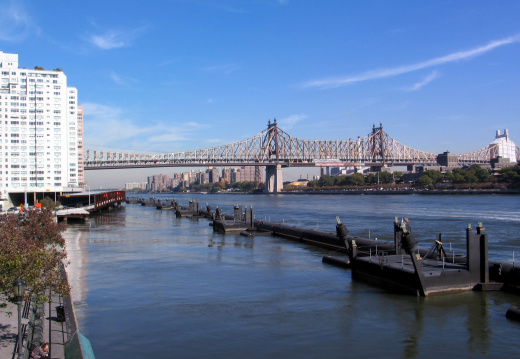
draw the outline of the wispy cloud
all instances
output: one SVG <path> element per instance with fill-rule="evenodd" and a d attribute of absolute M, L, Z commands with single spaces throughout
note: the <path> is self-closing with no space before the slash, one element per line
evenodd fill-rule
<path fill-rule="evenodd" d="M 288 117 L 282 118 L 278 120 L 277 121 L 280 127 L 284 129 L 284 130 L 288 130 L 291 129 L 296 126 L 297 123 L 306 118 L 307 118 L 307 115 L 301 114 L 299 115 L 292 115 Z"/>
<path fill-rule="evenodd" d="M 423 87 L 429 83 L 433 81 L 439 77 L 439 72 L 437 71 L 433 71 L 432 73 L 422 79 L 421 81 L 406 89 L 408 91 L 416 91 Z"/>
<path fill-rule="evenodd" d="M 106 30 L 100 34 L 94 34 L 89 36 L 87 40 L 92 44 L 97 47 L 101 49 L 106 50 L 118 48 L 127 47 L 132 45 L 134 40 L 146 30 L 146 26 L 133 29 L 110 29 Z"/>
<path fill-rule="evenodd" d="M 340 87 L 359 82 L 396 76 L 407 73 L 448 63 L 455 62 L 479 56 L 503 46 L 519 42 L 520 40 L 520 34 L 502 39 L 493 41 L 485 45 L 474 48 L 469 50 L 461 51 L 415 64 L 408 65 L 392 68 L 371 70 L 357 75 L 342 77 L 320 79 L 307 82 L 302 85 L 303 88 L 313 88 L 324 89 Z"/>
<path fill-rule="evenodd" d="M 207 72 L 214 73 L 219 73 L 228 75 L 240 69 L 238 65 L 232 64 L 224 64 L 222 65 L 218 65 L 203 67 L 202 70 Z"/>
<path fill-rule="evenodd" d="M 154 134 L 146 138 L 146 141 L 153 143 L 159 142 L 166 143 L 174 141 L 183 141 L 192 139 L 193 135 L 204 129 L 206 129 L 210 126 L 194 122 L 186 122 L 179 126 L 169 126 L 159 125 L 156 129 L 160 131 L 154 131 Z"/>
<path fill-rule="evenodd" d="M 95 143 L 103 145 L 123 141 L 133 137 L 145 134 L 152 131 L 150 126 L 142 127 L 133 123 L 133 121 L 125 117 L 124 111 L 120 108 L 94 103 L 84 103 L 83 105 L 86 117 L 89 123 L 87 130 L 86 141 L 93 139 Z"/>
<path fill-rule="evenodd" d="M 85 117 L 89 124 L 85 134 L 85 141 L 87 148 L 94 149 L 97 147 L 108 147 L 116 149 L 122 152 L 130 152 L 134 151 L 142 153 L 147 152 L 160 152 L 162 153 L 173 152 L 174 142 L 189 141 L 196 137 L 202 129 L 208 128 L 208 126 L 195 122 L 187 122 L 177 126 L 159 122 L 154 124 L 149 121 L 137 121 L 129 117 L 122 108 L 95 103 L 84 103 Z M 142 151 L 144 147 L 148 151 Z"/>
<path fill-rule="evenodd" d="M 120 85 L 126 85 L 130 83 L 134 83 L 138 82 L 135 78 L 127 77 L 122 76 L 115 73 L 116 72 L 111 71 L 109 74 L 109 77 L 116 83 Z"/>
<path fill-rule="evenodd" d="M 34 20 L 28 14 L 23 6 L 23 3 L 16 1 L 10 1 L 7 3 L 2 5 L 2 9 L 0 12 L 0 41 L 17 42 L 25 39 L 35 32 L 39 32 Z"/>
<path fill-rule="evenodd" d="M 179 61 L 178 59 L 166 59 L 168 60 L 164 60 L 157 65 L 159 66 L 165 66 L 170 65 Z"/>

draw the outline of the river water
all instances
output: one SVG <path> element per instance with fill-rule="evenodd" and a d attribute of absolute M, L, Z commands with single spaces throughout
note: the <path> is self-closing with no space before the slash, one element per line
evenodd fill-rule
<path fill-rule="evenodd" d="M 97 359 L 140 358 L 350 358 L 362 357 L 413 358 L 453 357 L 466 358 L 492 357 L 513 358 L 520 354 L 520 323 L 506 319 L 505 314 L 510 305 L 520 306 L 520 296 L 501 292 L 470 292 L 436 295 L 425 298 L 389 293 L 379 288 L 352 279 L 350 271 L 322 263 L 322 257 L 330 252 L 268 235 L 245 237 L 239 235 L 214 233 L 207 219 L 175 218 L 175 212 L 127 204 L 118 210 L 92 216 L 89 222 L 70 224 L 65 234 L 70 262 L 68 271 L 79 329 L 90 341 Z M 160 195 L 159 198 L 174 198 L 183 205 L 193 198 L 202 206 L 220 207 L 226 213 L 232 213 L 233 205 L 253 206 L 257 219 L 334 232 L 337 215 L 354 235 L 391 240 L 394 216 L 410 218 L 415 238 L 426 248 L 431 247 L 436 234 L 441 232 L 444 245 L 465 253 L 465 226 L 482 222 L 489 237 L 490 259 L 507 262 L 514 261 L 514 250 L 520 251 L 520 197 L 503 195 L 271 195 L 192 194 L 188 195 Z"/>

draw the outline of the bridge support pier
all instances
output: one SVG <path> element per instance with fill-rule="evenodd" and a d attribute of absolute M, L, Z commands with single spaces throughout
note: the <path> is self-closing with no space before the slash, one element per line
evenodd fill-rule
<path fill-rule="evenodd" d="M 281 192 L 283 188 L 283 184 L 282 169 L 281 165 L 270 165 L 266 167 L 266 182 L 265 193 L 277 193 Z"/>

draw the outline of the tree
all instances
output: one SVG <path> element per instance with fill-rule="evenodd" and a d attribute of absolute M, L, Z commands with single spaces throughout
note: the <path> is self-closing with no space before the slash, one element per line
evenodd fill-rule
<path fill-rule="evenodd" d="M 456 183 L 463 184 L 461 183 L 466 183 L 465 171 L 463 169 L 459 168 L 456 168 L 452 170 L 453 176 L 453 182 Z"/>
<path fill-rule="evenodd" d="M 426 174 L 432 180 L 432 184 L 435 185 L 441 183 L 443 179 L 443 177 L 442 173 L 438 170 L 428 170 L 424 171 L 425 176 Z"/>
<path fill-rule="evenodd" d="M 316 180 L 312 180 L 307 183 L 307 187 L 314 188 L 318 187 L 318 181 Z"/>
<path fill-rule="evenodd" d="M 468 172 L 474 175 L 477 181 L 477 182 L 482 183 L 488 182 L 489 180 L 490 175 L 488 171 L 480 166 L 481 165 L 473 164 L 468 170 Z"/>
<path fill-rule="evenodd" d="M 52 209 L 56 209 L 60 206 L 60 202 L 58 201 L 54 202 L 50 197 L 47 196 L 42 200 L 39 202 L 43 205 L 41 206 Z"/>
<path fill-rule="evenodd" d="M 511 167 L 507 167 L 500 170 L 500 181 L 503 182 L 507 183 L 510 188 L 520 188 L 520 165 L 518 165 Z"/>
<path fill-rule="evenodd" d="M 324 176 L 321 176 L 318 182 L 320 187 L 329 187 L 333 186 L 334 182 L 334 178 L 326 175 L 322 175 Z"/>
<path fill-rule="evenodd" d="M 379 179 L 379 183 L 382 184 L 392 184 L 394 181 L 393 174 L 390 172 L 386 172 L 380 171 L 382 172 L 378 172 Z"/>
<path fill-rule="evenodd" d="M 65 241 L 61 234 L 65 227 L 62 223 L 57 223 L 52 211 L 47 208 L 26 211 L 16 214 L 3 216 L 0 220 L 0 282 L 4 294 L 9 297 L 13 295 L 11 283 L 20 278 L 26 282 L 27 288 L 41 300 L 49 300 L 43 292 L 50 287 L 56 294 L 67 295 L 70 290 L 65 278 L 61 277 L 61 266 L 67 255 L 65 248 Z"/>
<path fill-rule="evenodd" d="M 431 179 L 428 175 L 424 174 L 419 178 L 417 182 L 420 187 L 425 188 L 429 187 L 432 183 L 432 181 Z"/>
<path fill-rule="evenodd" d="M 444 179 L 448 182 L 453 183 L 454 181 L 454 175 L 452 171 L 446 171 L 446 173 L 444 175 Z"/>
<path fill-rule="evenodd" d="M 360 173 L 355 173 L 349 176 L 348 177 L 348 182 L 346 182 L 350 185 L 357 186 L 362 186 L 365 184 L 365 180 L 364 176 Z"/>
<path fill-rule="evenodd" d="M 401 183 L 403 180 L 403 173 L 400 171 L 394 171 L 393 173 L 394 179 L 394 183 Z"/>
<path fill-rule="evenodd" d="M 340 187 L 347 185 L 347 176 L 343 175 L 339 175 L 341 176 L 332 177 L 334 178 L 334 185 Z"/>

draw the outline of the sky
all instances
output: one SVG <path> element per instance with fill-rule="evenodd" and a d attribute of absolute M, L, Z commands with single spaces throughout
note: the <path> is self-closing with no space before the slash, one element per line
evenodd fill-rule
<path fill-rule="evenodd" d="M 520 1 L 425 1 L 247 0 L 52 1 L 0 0 L 0 51 L 19 54 L 19 66 L 28 68 L 63 69 L 69 86 L 78 88 L 79 104 L 85 107 L 85 149 L 118 152 L 158 154 L 220 146 L 251 138 L 267 128 L 268 121 L 277 118 L 278 127 L 294 137 L 311 140 L 343 140 L 366 136 L 375 124 L 400 143 L 419 150 L 436 153 L 447 151 L 457 154 L 473 152 L 485 147 L 494 139 L 496 130 L 508 129 L 513 141 L 520 145 Z M 182 173 L 183 167 L 145 170 L 87 171 L 85 178 L 91 187 L 121 187 L 126 182 L 146 180 L 146 175 Z M 308 168 L 284 172 L 284 181 L 308 175 Z"/>

